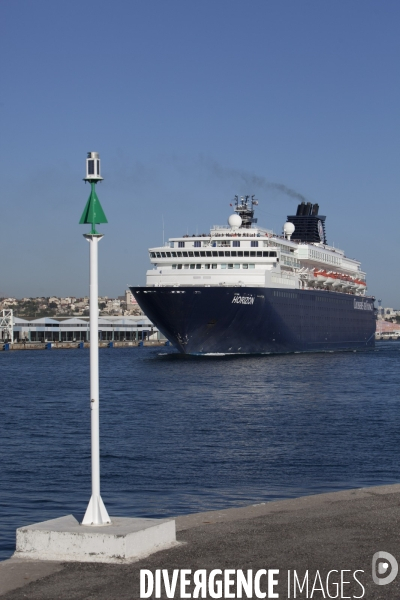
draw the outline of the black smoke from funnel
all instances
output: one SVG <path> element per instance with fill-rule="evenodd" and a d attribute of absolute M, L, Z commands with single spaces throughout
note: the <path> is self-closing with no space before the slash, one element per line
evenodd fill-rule
<path fill-rule="evenodd" d="M 303 202 L 307 202 L 307 199 L 302 194 L 283 184 L 269 181 L 265 178 L 239 169 L 229 168 L 221 166 L 220 164 L 213 160 L 202 157 L 202 164 L 216 177 L 220 179 L 233 179 L 240 180 L 246 184 L 247 188 L 252 191 L 255 187 L 267 191 L 278 191 L 292 198 L 298 199 Z"/>

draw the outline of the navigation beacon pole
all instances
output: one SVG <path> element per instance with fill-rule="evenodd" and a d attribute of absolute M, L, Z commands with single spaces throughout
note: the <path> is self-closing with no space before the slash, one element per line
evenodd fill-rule
<path fill-rule="evenodd" d="M 110 524 L 111 520 L 105 507 L 100 494 L 100 444 L 99 421 L 99 357 L 98 334 L 98 244 L 104 235 L 96 231 L 95 225 L 108 222 L 95 190 L 96 184 L 103 179 L 100 175 L 100 160 L 98 152 L 89 152 L 86 161 L 86 176 L 84 180 L 91 184 L 91 192 L 80 220 L 80 224 L 91 224 L 91 232 L 83 235 L 90 245 L 90 395 L 91 417 L 91 453 L 92 495 L 81 525 L 105 525 Z"/>

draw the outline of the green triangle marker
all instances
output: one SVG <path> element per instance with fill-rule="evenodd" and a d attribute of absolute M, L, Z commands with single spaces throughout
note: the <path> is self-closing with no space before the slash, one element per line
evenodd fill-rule
<path fill-rule="evenodd" d="M 91 192 L 80 220 L 78 224 L 91 224 L 92 226 L 91 234 L 98 234 L 95 228 L 96 224 L 108 223 L 108 222 L 95 190 L 95 186 L 96 182 L 91 181 Z"/>

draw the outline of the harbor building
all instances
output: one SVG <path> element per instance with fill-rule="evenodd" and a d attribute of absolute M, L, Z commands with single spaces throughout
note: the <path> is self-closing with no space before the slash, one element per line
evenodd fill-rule
<path fill-rule="evenodd" d="M 90 341 L 89 318 L 77 318 L 57 319 L 48 317 L 30 320 L 14 317 L 13 337 L 15 342 L 21 341 L 34 342 L 71 342 Z M 137 316 L 130 316 L 104 317 L 99 317 L 99 341 L 154 341 L 166 339 L 145 315 Z"/>

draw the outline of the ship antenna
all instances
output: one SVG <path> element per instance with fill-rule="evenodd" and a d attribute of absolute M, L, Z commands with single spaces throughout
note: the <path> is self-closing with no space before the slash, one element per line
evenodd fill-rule
<path fill-rule="evenodd" d="M 241 227 L 248 229 L 251 228 L 252 224 L 257 222 L 257 219 L 254 219 L 254 205 L 258 205 L 258 201 L 254 199 L 254 196 L 251 197 L 252 199 L 250 204 L 249 199 L 250 201 L 250 195 L 241 196 L 239 202 L 239 197 L 235 194 L 235 206 L 236 204 L 235 212 L 241 217 L 242 223 Z"/>
<path fill-rule="evenodd" d="M 253 206 L 257 206 L 258 204 L 258 199 L 255 198 L 255 195 L 252 195 L 251 198 L 251 203 Z"/>

